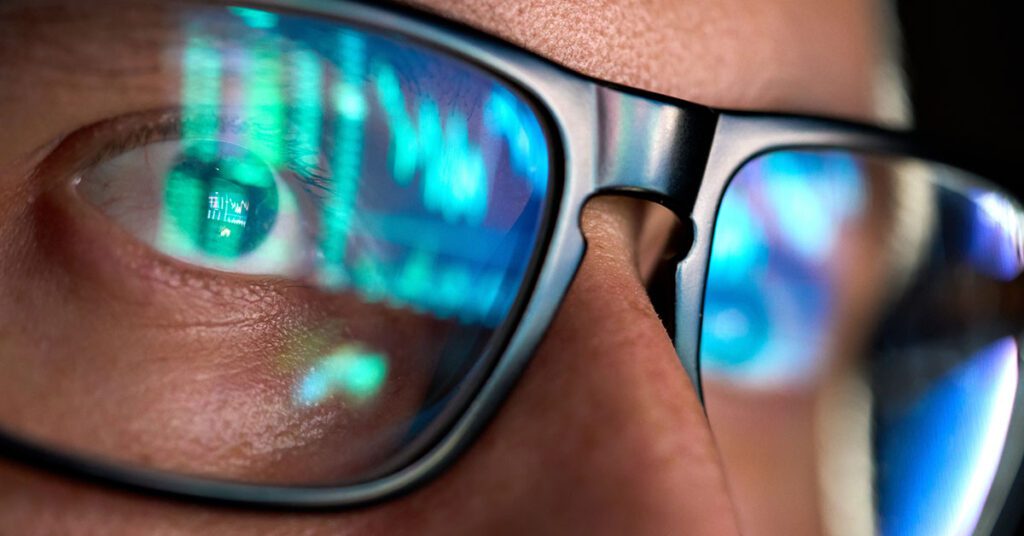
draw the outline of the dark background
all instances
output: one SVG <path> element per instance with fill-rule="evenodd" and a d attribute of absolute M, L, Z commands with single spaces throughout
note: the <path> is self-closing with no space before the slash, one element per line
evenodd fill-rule
<path fill-rule="evenodd" d="M 1010 14 L 1020 8 L 1020 4 L 964 0 L 903 0 L 896 3 L 903 30 L 905 62 L 918 135 L 932 144 L 977 161 L 995 178 L 1019 195 L 1024 193 L 1020 161 L 1024 161 L 1022 126 L 1024 122 L 1024 58 L 1021 54 L 1024 28 L 1019 17 Z"/>
<path fill-rule="evenodd" d="M 1024 49 L 1022 36 L 1024 28 L 1019 17 L 1010 14 L 1020 9 L 1019 4 L 964 0 L 899 0 L 896 5 L 903 29 L 905 62 L 916 126 L 916 134 L 930 144 L 976 161 L 989 177 L 1024 198 L 1024 153 L 1022 127 L 1024 123 Z M 1022 533 L 1021 513 L 1024 508 L 1024 471 L 1020 471 L 999 531 Z"/>

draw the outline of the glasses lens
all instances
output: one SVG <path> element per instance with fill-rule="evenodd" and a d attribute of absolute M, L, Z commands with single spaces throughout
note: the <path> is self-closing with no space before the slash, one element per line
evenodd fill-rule
<path fill-rule="evenodd" d="M 1020 304 L 1024 212 L 1005 195 L 963 171 L 915 159 L 831 151 L 779 151 L 751 160 L 735 175 L 722 200 L 715 227 L 706 292 L 700 351 L 701 378 L 709 418 L 748 534 L 812 533 L 967 534 L 977 525 L 1004 450 L 1018 386 Z"/>
<path fill-rule="evenodd" d="M 133 2 L 92 5 L 66 13 L 89 50 L 74 66 L 26 65 L 20 101 L 0 106 L 9 129 L 59 125 L 92 118 L 93 125 L 72 133 L 53 129 L 52 140 L 66 137 L 33 179 L 39 200 L 20 213 L 0 210 L 3 236 L 27 236 L 18 255 L 2 259 L 0 332 L 0 428 L 49 447 L 150 468 L 252 483 L 338 485 L 378 475 L 406 463 L 452 420 L 488 365 L 524 285 L 547 205 L 550 148 L 537 114 L 520 93 L 501 79 L 450 54 L 405 38 L 329 20 L 243 8 Z M 81 81 L 67 99 L 33 104 L 28 87 L 36 70 Z"/>

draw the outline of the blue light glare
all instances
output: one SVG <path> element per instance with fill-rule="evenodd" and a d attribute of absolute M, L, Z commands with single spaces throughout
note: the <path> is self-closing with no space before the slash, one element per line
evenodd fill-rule
<path fill-rule="evenodd" d="M 246 120 L 242 145 L 257 154 L 267 163 L 277 168 L 285 164 L 286 145 L 287 99 L 284 89 L 286 71 L 280 42 L 268 40 L 247 48 L 244 55 L 233 56 L 231 59 L 241 64 L 244 93 L 244 116 Z M 229 135 L 234 133 L 227 132 L 222 135 Z"/>
<path fill-rule="evenodd" d="M 701 345 L 701 368 L 711 377 L 767 388 L 773 385 L 797 384 L 811 380 L 818 372 L 817 354 L 823 341 L 822 334 L 832 312 L 830 308 L 832 283 L 828 265 L 848 220 L 859 215 L 865 200 L 863 177 L 855 160 L 847 153 L 782 151 L 759 157 L 744 166 L 730 184 L 720 206 L 715 227 L 706 290 Z"/>
<path fill-rule="evenodd" d="M 472 225 L 480 225 L 487 213 L 489 193 L 488 174 L 480 147 L 469 140 L 466 116 L 453 109 L 442 122 L 439 106 L 432 98 L 426 95 L 411 105 L 417 110 L 415 127 L 406 110 L 410 105 L 404 98 L 397 76 L 389 65 L 380 65 L 377 75 L 377 99 L 391 122 L 390 160 L 393 166 L 392 171 L 396 181 L 404 185 L 409 184 L 417 170 L 422 170 L 423 203 L 426 208 L 443 216 L 445 220 L 452 222 L 463 220 Z"/>
<path fill-rule="evenodd" d="M 423 200 L 426 208 L 442 215 L 446 221 L 455 222 L 461 219 L 472 225 L 480 225 L 486 215 L 488 204 L 488 192 L 487 175 L 480 149 L 469 142 L 465 116 L 458 112 L 452 112 L 444 123 L 443 144 L 434 151 L 427 149 L 422 158 L 424 162 L 423 187 Z"/>
<path fill-rule="evenodd" d="M 709 374 L 724 374 L 734 377 L 756 366 L 752 361 L 757 358 L 769 341 L 771 323 L 766 313 L 764 300 L 758 296 L 729 289 L 712 294 L 704 310 L 704 333 L 702 337 L 702 357 Z M 762 377 L 769 373 L 761 372 Z"/>
<path fill-rule="evenodd" d="M 397 307 L 411 307 L 418 310 L 428 310 L 436 317 L 445 319 L 452 318 L 468 324 L 473 323 L 496 327 L 511 304 L 512 295 L 505 290 L 506 279 L 502 272 L 497 270 L 485 270 L 475 271 L 464 265 L 440 262 L 426 250 L 415 251 L 404 263 L 391 264 L 380 262 L 370 256 L 361 256 L 353 268 L 352 283 L 358 288 L 366 300 L 372 302 L 384 302 Z"/>
<path fill-rule="evenodd" d="M 811 262 L 820 262 L 831 253 L 843 220 L 861 210 L 864 197 L 860 171 L 852 156 L 844 153 L 814 154 L 793 152 L 777 152 L 761 160 L 762 172 L 767 177 L 763 184 L 780 232 L 784 241 L 802 257 Z"/>
<path fill-rule="evenodd" d="M 1009 281 L 1020 275 L 1024 269 L 1024 214 L 1019 207 L 1003 194 L 990 191 L 977 191 L 970 196 L 976 208 L 971 233 L 969 255 L 978 270 L 1000 280 Z"/>
<path fill-rule="evenodd" d="M 187 139 L 216 139 L 219 133 L 220 119 L 218 114 L 213 112 L 221 106 L 222 80 L 224 66 L 220 50 L 210 37 L 199 31 L 193 30 L 188 37 L 182 60 L 183 65 L 182 74 L 182 138 Z"/>
<path fill-rule="evenodd" d="M 380 66 L 376 73 L 376 93 L 380 105 L 386 115 L 391 133 L 389 151 L 389 157 L 392 164 L 392 178 L 400 185 L 407 186 L 412 180 L 417 168 L 421 152 L 420 139 L 438 141 L 442 136 L 439 121 L 439 113 L 428 109 L 437 106 L 425 96 L 420 105 L 419 132 L 417 132 L 407 112 L 405 102 L 397 76 L 392 67 Z M 437 119 L 437 124 L 431 123 L 432 119 Z"/>
<path fill-rule="evenodd" d="M 883 534 L 942 536 L 971 534 L 976 525 L 993 480 L 1004 446 L 1018 380 L 1018 348 L 1012 337 L 994 343 L 938 380 L 911 406 L 881 413 L 877 425 L 879 526 Z"/>

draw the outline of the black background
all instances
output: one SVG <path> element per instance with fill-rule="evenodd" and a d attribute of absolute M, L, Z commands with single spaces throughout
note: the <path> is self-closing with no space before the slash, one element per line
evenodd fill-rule
<path fill-rule="evenodd" d="M 1024 22 L 1016 14 L 1020 8 L 1019 4 L 963 0 L 902 0 L 897 3 L 899 16 L 903 29 L 905 52 L 905 67 L 909 80 L 911 101 L 915 116 L 917 134 L 928 142 L 983 163 L 992 176 L 1019 195 L 1024 194 L 1024 153 L 1022 129 L 1024 125 L 1024 57 L 1021 53 L 1024 30 Z"/>

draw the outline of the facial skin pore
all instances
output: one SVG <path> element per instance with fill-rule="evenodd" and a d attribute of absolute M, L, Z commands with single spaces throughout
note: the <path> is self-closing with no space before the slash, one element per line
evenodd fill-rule
<path fill-rule="evenodd" d="M 643 276 L 658 250 L 637 251 L 636 244 L 659 244 L 665 228 L 642 203 L 602 197 L 588 205 L 582 227 L 590 249 L 552 327 L 525 374 L 491 424 L 460 460 L 436 480 L 407 496 L 366 509 L 342 513 L 265 513 L 207 508 L 119 493 L 0 463 L 0 525 L 20 534 L 586 534 L 731 534 L 739 530 L 715 446 L 701 406 L 646 293 Z M 408 3 L 496 35 L 586 75 L 716 107 L 837 116 L 871 122 L 877 120 L 872 94 L 880 51 L 879 16 L 872 2 L 853 0 L 561 0 L 486 0 L 456 3 L 443 0 L 415 0 Z M 0 133 L 0 222 L 9 208 L 4 202 L 19 186 L 7 180 L 45 149 L 46 118 L 39 119 L 36 131 Z M 87 73 L 64 74 L 52 65 L 27 98 L 69 108 L 70 84 L 104 84 L 106 80 Z M 7 17 L 0 7 L 0 66 L 12 60 L 19 49 L 1 36 L 18 34 L 18 26 L 46 30 L 46 21 Z M 96 116 L 68 119 L 72 130 L 105 117 L 100 109 Z M 47 36 L 74 44 L 76 35 L 49 27 Z M 0 67 L 0 96 L 15 81 Z M 0 103 L 0 118 L 16 112 Z M 136 87 L 138 95 L 154 88 Z"/>

